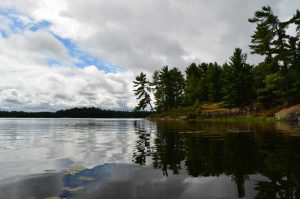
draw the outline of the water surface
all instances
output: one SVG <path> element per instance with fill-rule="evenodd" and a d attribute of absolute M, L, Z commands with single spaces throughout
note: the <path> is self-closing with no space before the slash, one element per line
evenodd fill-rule
<path fill-rule="evenodd" d="M 298 124 L 275 123 L 217 122 L 156 122 L 139 119 L 0 119 L 0 199 L 47 198 L 53 197 L 64 198 L 164 198 L 275 198 L 300 198 L 300 132 Z"/>

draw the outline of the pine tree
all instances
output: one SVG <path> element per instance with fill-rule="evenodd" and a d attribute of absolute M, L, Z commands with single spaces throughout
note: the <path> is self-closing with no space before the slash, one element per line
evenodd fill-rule
<path fill-rule="evenodd" d="M 252 89 L 253 75 L 252 70 L 252 66 L 246 63 L 247 55 L 243 53 L 241 49 L 237 48 L 234 53 L 230 60 L 229 64 L 224 65 L 223 82 L 224 83 L 223 90 L 223 97 L 222 101 L 225 106 L 232 107 L 247 105 L 251 103 L 253 95 Z"/>
<path fill-rule="evenodd" d="M 263 72 L 264 76 L 260 75 L 261 78 L 259 79 L 262 83 L 262 85 L 266 86 L 265 82 L 267 81 L 266 76 L 274 74 L 276 76 L 280 75 L 283 79 L 282 84 L 284 95 L 285 103 L 292 103 L 293 100 L 291 96 L 291 85 L 293 88 L 293 82 L 289 81 L 291 77 L 290 68 L 296 65 L 297 55 L 297 45 L 299 38 L 299 34 L 295 37 L 287 34 L 287 30 L 289 26 L 294 23 L 297 26 L 298 34 L 300 29 L 300 14 L 298 10 L 290 20 L 284 21 L 280 21 L 278 17 L 272 11 L 271 7 L 263 7 L 262 10 L 256 11 L 253 18 L 249 19 L 249 22 L 256 24 L 256 30 L 252 36 L 252 43 L 249 47 L 252 49 L 252 53 L 259 54 L 265 56 L 265 62 L 259 66 L 264 66 Z M 264 98 L 267 96 L 259 96 L 266 92 L 260 92 L 258 98 Z M 269 90 L 264 87 L 261 87 L 256 90 Z M 280 72 L 280 74 L 276 73 Z"/>
<path fill-rule="evenodd" d="M 183 104 L 183 96 L 185 84 L 185 80 L 181 72 L 176 68 L 169 70 L 168 66 L 164 66 L 161 71 L 156 71 L 153 76 L 153 80 L 152 85 L 155 89 L 154 95 L 155 97 L 156 110 L 159 112 L 166 111 L 170 109 L 171 108 L 176 107 Z"/>
<path fill-rule="evenodd" d="M 200 90 L 199 92 L 200 87 L 199 85 L 201 77 L 199 68 L 198 67 L 195 63 L 192 63 L 190 66 L 189 65 L 185 71 L 186 75 L 186 80 L 185 95 L 184 100 L 186 105 L 193 105 L 196 101 L 200 99 Z"/>
<path fill-rule="evenodd" d="M 149 81 L 147 81 L 146 76 L 147 75 L 142 72 L 137 76 L 136 77 L 135 81 L 133 81 L 135 89 L 134 92 L 137 97 L 137 98 L 139 101 L 138 105 L 135 109 L 135 111 L 140 111 L 146 109 L 147 106 L 149 105 L 152 111 L 154 111 L 152 106 L 151 103 L 151 99 L 150 95 L 151 89 L 149 83 Z"/>
<path fill-rule="evenodd" d="M 270 24 L 270 19 L 273 14 L 271 8 L 272 7 L 263 7 L 261 11 L 256 11 L 253 18 L 249 19 L 250 24 L 251 23 L 255 23 L 257 24 L 256 29 L 253 35 L 252 36 L 251 45 L 249 45 L 252 50 L 251 54 L 252 53 L 258 54 L 264 56 L 265 56 L 265 61 L 267 62 L 271 62 L 274 52 L 272 48 L 272 41 L 275 37 L 274 33 L 273 28 Z"/>
<path fill-rule="evenodd" d="M 207 79 L 208 85 L 208 97 L 209 101 L 214 102 L 218 102 L 221 100 L 222 94 L 222 82 L 221 84 L 222 69 L 217 63 L 211 64 L 213 63 L 210 63 L 208 69 Z"/>

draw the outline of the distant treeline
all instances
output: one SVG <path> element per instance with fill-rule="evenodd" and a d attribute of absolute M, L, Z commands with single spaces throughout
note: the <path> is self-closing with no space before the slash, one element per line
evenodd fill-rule
<path fill-rule="evenodd" d="M 243 53 L 241 48 L 236 48 L 227 63 L 221 64 L 215 62 L 211 63 L 190 64 L 186 69 L 184 74 L 177 68 L 170 68 L 166 66 L 152 74 L 152 78 L 148 79 L 143 72 L 135 78 L 134 84 L 135 88 L 134 91 L 139 103 L 136 108 L 137 111 L 146 109 L 147 107 L 158 112 L 163 112 L 175 107 L 186 106 L 192 106 L 201 107 L 201 103 L 206 102 L 215 102 L 219 103 L 225 107 L 252 107 L 256 109 L 272 108 L 276 108 L 300 103 L 300 12 L 298 9 L 292 17 L 282 22 L 278 16 L 273 13 L 271 7 L 264 7 L 260 10 L 255 12 L 253 18 L 249 19 L 250 23 L 254 24 L 256 28 L 252 35 L 250 47 L 252 54 L 260 55 L 264 60 L 256 65 L 251 65 L 247 63 L 247 54 Z"/>
<path fill-rule="evenodd" d="M 34 112 L 12 111 L 0 111 L 0 117 L 13 118 L 144 118 L 150 115 L 150 112 L 138 112 L 122 111 L 104 110 L 100 108 L 88 107 L 84 108 L 75 108 L 64 110 L 60 110 L 56 112 Z"/>

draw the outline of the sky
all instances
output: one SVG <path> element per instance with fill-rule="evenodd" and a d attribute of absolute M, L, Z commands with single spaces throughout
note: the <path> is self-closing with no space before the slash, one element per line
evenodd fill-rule
<path fill-rule="evenodd" d="M 291 17 L 300 6 L 300 0 L 160 0 L 30 0 L 1 0 L 0 5 L 0 110 L 43 111 L 53 111 L 75 107 L 92 106 L 117 110 L 130 110 L 136 106 L 137 102 L 134 95 L 132 82 L 137 74 L 144 70 L 148 75 L 164 66 L 177 67 L 183 71 L 191 63 L 212 62 L 216 61 L 221 64 L 226 62 L 237 47 L 242 48 L 244 52 L 248 53 L 248 62 L 252 64 L 258 63 L 261 58 L 250 54 L 249 45 L 255 25 L 248 23 L 248 18 L 252 17 L 255 11 L 266 5 L 270 5 L 275 13 L 283 20 Z"/>

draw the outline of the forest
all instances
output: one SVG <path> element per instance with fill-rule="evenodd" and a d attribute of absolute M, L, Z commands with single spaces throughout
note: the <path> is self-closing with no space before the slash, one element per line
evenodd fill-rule
<path fill-rule="evenodd" d="M 18 117 L 19 118 L 144 118 L 150 115 L 150 113 L 144 111 L 138 112 L 122 111 L 106 110 L 99 108 L 90 107 L 76 108 L 78 107 L 70 109 L 62 110 L 61 110 L 54 112 L 34 112 L 12 111 L 11 112 L 5 111 L 0 111 L 0 117 L 14 118 Z"/>
<path fill-rule="evenodd" d="M 192 63 L 185 69 L 185 73 L 181 72 L 177 67 L 172 68 L 165 66 L 160 70 L 156 70 L 149 80 L 143 71 L 134 79 L 134 92 L 139 102 L 135 109 L 136 111 L 149 110 L 159 112 L 163 112 L 175 107 L 190 106 L 196 105 L 206 102 L 220 103 L 224 107 L 232 108 L 235 107 L 256 107 L 267 108 L 283 107 L 295 104 L 300 103 L 300 11 L 298 10 L 287 20 L 283 21 L 275 14 L 270 6 L 264 6 L 262 9 L 255 12 L 253 17 L 248 20 L 251 25 L 255 26 L 255 30 L 252 35 L 250 44 L 251 54 L 259 55 L 263 61 L 256 65 L 252 65 L 247 62 L 247 55 L 241 48 L 236 48 L 233 53 L 228 62 L 223 64 L 215 63 Z"/>

